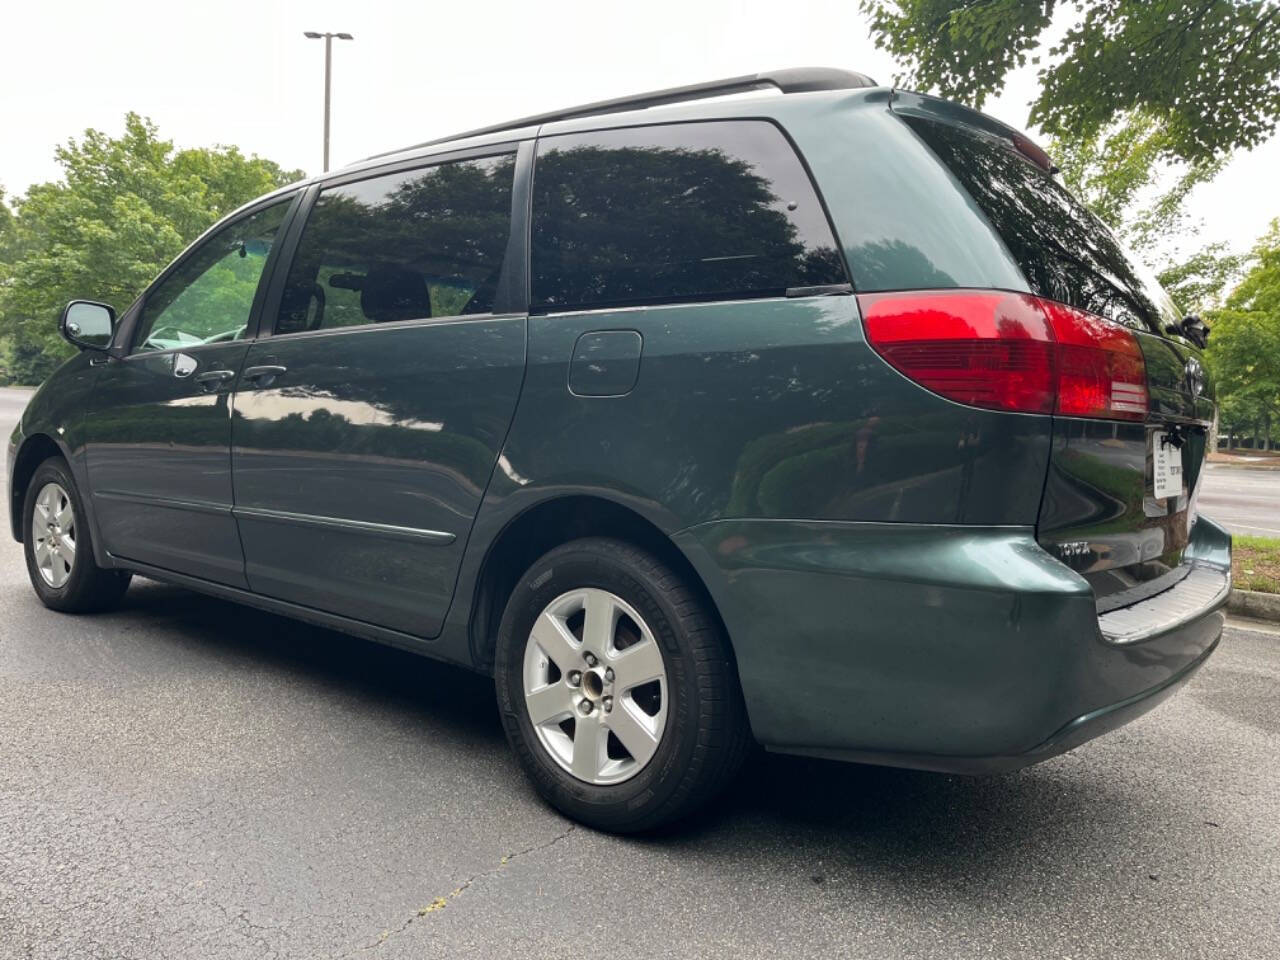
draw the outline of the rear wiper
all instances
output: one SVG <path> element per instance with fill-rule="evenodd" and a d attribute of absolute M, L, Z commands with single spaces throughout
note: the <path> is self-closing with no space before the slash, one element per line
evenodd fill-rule
<path fill-rule="evenodd" d="M 1205 349 L 1210 332 L 1210 328 L 1206 325 L 1198 314 L 1186 314 L 1179 323 L 1166 325 L 1165 331 L 1168 333 L 1181 335 L 1201 349 Z"/>

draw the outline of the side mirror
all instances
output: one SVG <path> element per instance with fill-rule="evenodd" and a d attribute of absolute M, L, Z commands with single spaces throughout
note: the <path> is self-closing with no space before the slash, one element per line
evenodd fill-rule
<path fill-rule="evenodd" d="M 69 342 L 78 348 L 105 351 L 109 348 L 115 328 L 116 314 L 112 306 L 94 301 L 72 300 L 63 310 L 59 323 L 59 332 Z"/>

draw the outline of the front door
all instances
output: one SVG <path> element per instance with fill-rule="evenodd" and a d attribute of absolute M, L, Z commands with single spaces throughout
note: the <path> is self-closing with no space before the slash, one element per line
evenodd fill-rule
<path fill-rule="evenodd" d="M 253 307 L 271 248 L 292 200 L 273 201 L 222 227 L 186 254 L 148 293 L 130 339 L 129 351 L 100 365 L 85 421 L 87 469 L 99 531 L 105 549 L 115 556 L 220 583 L 244 586 L 243 557 L 232 512 L 230 399 L 235 380 L 247 352 Z"/>
<path fill-rule="evenodd" d="M 321 191 L 306 221 L 270 333 L 250 348 L 237 390 L 232 430 L 235 512 L 245 553 L 247 581 L 255 592 L 421 637 L 436 635 L 449 605 L 466 540 L 511 420 L 523 377 L 526 321 L 504 267 L 511 238 L 514 153 L 503 153 L 338 183 Z"/>

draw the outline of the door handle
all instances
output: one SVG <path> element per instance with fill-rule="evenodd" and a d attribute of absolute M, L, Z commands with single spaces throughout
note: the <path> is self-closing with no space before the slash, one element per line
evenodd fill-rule
<path fill-rule="evenodd" d="M 213 391 L 221 384 L 229 381 L 233 379 L 235 375 L 233 370 L 219 369 L 198 374 L 194 379 L 205 391 Z"/>
<path fill-rule="evenodd" d="M 269 386 L 277 376 L 284 374 L 287 370 L 286 366 L 272 364 L 247 367 L 242 374 L 242 379 L 258 386 Z"/>

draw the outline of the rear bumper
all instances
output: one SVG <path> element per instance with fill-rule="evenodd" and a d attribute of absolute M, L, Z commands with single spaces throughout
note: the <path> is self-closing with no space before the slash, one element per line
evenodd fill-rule
<path fill-rule="evenodd" d="M 1054 756 L 1136 718 L 1168 697 L 1202 665 L 1220 640 L 1229 581 L 1230 537 L 1203 517 L 1197 524 L 1187 557 L 1220 583 L 1204 595 L 1206 579 L 1187 577 L 1176 587 L 1129 609 L 1122 636 L 1105 633 L 1118 610 L 1099 619 L 1089 584 L 1036 545 L 1032 529 L 770 521 L 718 521 L 686 530 L 676 539 L 707 582 L 731 636 L 754 734 L 770 750 L 955 772 L 990 772 L 1017 768 Z"/>
<path fill-rule="evenodd" d="M 1064 753 L 1088 741 L 1127 724 L 1162 703 L 1181 688 L 1217 648 L 1222 626 L 1218 626 L 1209 645 L 1199 657 L 1176 674 L 1154 687 L 1071 720 L 1042 743 L 1023 753 L 1003 756 L 949 756 L 918 754 L 895 754 L 877 751 L 839 750 L 793 746 L 784 748 L 766 747 L 775 751 L 843 760 L 976 775 L 1007 772 L 1031 765 Z"/>

